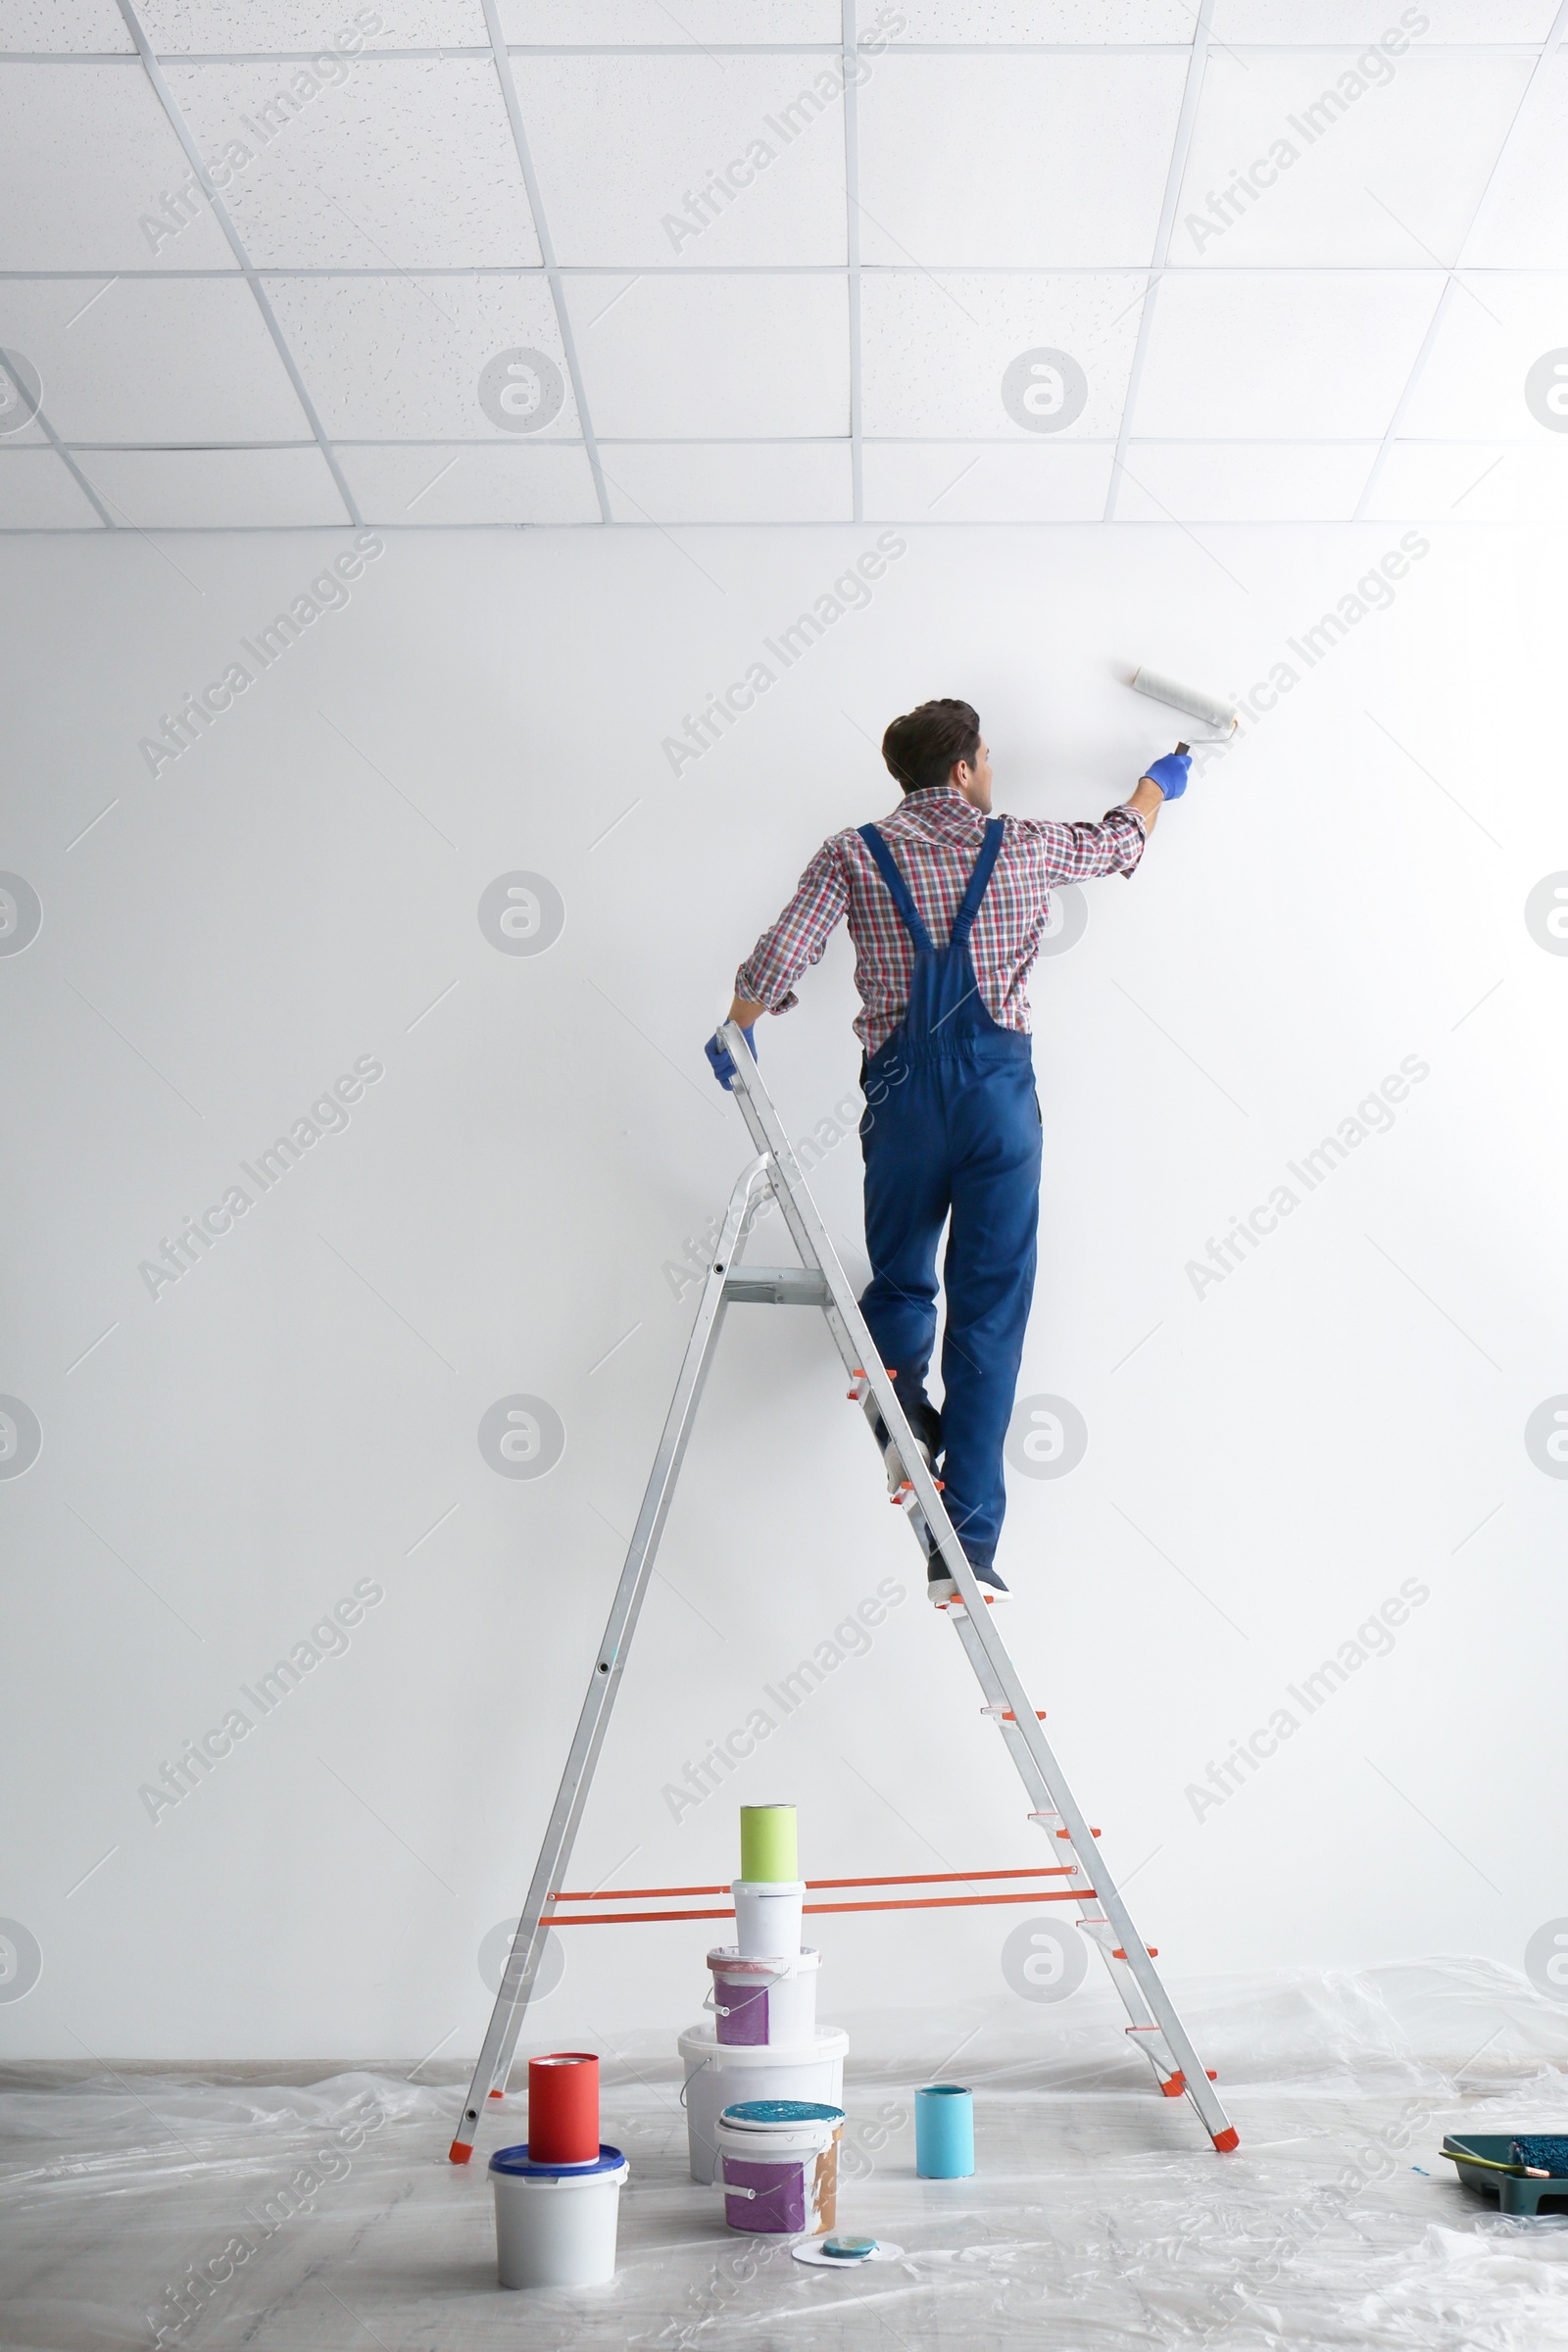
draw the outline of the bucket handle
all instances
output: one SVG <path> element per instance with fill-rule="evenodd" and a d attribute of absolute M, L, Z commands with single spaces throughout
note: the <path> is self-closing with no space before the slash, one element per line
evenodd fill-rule
<path fill-rule="evenodd" d="M 685 2109 L 688 2105 L 688 2093 L 692 2083 L 702 2072 L 707 2070 L 709 2062 L 705 2057 L 692 2071 L 685 2076 L 678 2098 L 679 2105 Z"/>
<path fill-rule="evenodd" d="M 705 2011 L 710 2012 L 717 2017 L 728 2018 L 732 2013 L 731 2008 L 716 2002 L 716 1991 L 710 1991 L 702 2004 Z"/>

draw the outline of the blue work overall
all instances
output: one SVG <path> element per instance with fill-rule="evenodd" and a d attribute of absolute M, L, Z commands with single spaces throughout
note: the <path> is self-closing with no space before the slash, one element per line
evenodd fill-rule
<path fill-rule="evenodd" d="M 914 946 L 909 1002 L 900 1025 L 864 1065 L 865 1111 L 861 1120 L 866 1246 L 874 1275 L 859 1303 L 884 1364 L 897 1375 L 900 1399 L 920 1435 L 924 1390 L 937 1325 L 936 1252 L 944 1221 L 951 1218 L 944 1269 L 947 1316 L 942 1356 L 945 1504 L 973 1565 L 991 1565 L 1005 1509 L 1002 1451 L 1013 1401 L 1036 1270 L 1042 1134 L 1029 1035 L 998 1025 L 981 1000 L 968 946 L 971 929 L 1002 846 L 1004 822 L 992 818 L 946 948 L 936 948 L 885 840 L 873 824 L 858 828 Z"/>

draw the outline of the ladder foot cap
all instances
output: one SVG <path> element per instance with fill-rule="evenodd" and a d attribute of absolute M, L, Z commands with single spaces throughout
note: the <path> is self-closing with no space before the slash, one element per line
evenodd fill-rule
<path fill-rule="evenodd" d="M 1223 2132 L 1213 2135 L 1213 2143 L 1217 2152 L 1232 2152 L 1239 2146 L 1239 2133 L 1235 2127 L 1229 2127 Z"/>
<path fill-rule="evenodd" d="M 469 2161 L 472 2151 L 471 2144 L 467 2145 L 458 2140 L 454 2140 L 449 2150 L 449 2161 L 455 2164 L 464 2164 Z"/>

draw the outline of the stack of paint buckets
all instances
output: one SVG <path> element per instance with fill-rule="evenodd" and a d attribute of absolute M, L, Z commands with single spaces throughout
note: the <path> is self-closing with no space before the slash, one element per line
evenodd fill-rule
<path fill-rule="evenodd" d="M 594 2054 L 562 2051 L 529 2060 L 527 2144 L 497 2150 L 488 2167 L 494 2186 L 500 2285 L 512 2288 L 590 2285 L 608 2280 L 614 2276 L 619 2191 L 629 2170 L 621 2150 L 600 2143 L 599 2062 Z"/>
<path fill-rule="evenodd" d="M 833 2227 L 846 2034 L 816 2027 L 815 1994 L 821 1954 L 801 1944 L 805 1884 L 798 1876 L 797 1823 L 793 1805 L 741 1807 L 741 1875 L 734 1883 L 736 1942 L 708 1952 L 713 1986 L 705 2004 L 713 2020 L 680 2035 L 692 2179 L 705 2185 L 723 2184 L 728 2226 L 749 2234 L 820 2232 Z"/>

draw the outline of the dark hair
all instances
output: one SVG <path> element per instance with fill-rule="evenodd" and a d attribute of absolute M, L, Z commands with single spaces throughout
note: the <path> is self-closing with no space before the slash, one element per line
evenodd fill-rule
<path fill-rule="evenodd" d="M 980 743 L 980 723 L 975 710 L 962 700 L 943 698 L 927 702 L 890 723 L 883 737 L 882 750 L 885 764 L 906 794 L 948 785 L 953 765 L 961 760 L 973 765 Z"/>

